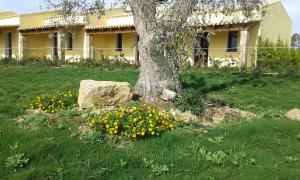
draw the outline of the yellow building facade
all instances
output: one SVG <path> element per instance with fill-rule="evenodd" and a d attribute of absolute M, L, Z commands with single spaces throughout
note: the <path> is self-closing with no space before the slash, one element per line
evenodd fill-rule
<path fill-rule="evenodd" d="M 114 8 L 106 11 L 104 16 L 100 18 L 93 16 L 84 17 L 79 15 L 72 24 L 71 29 L 67 29 L 68 23 L 64 18 L 59 16 L 56 11 L 48 11 L 24 14 L 18 15 L 12 12 L 4 12 L 0 13 L 0 54 L 1 58 L 6 57 L 20 59 L 24 57 L 46 57 L 52 59 L 59 59 L 74 62 L 84 59 L 91 58 L 96 60 L 113 58 L 119 56 L 121 56 L 129 60 L 134 61 L 138 55 L 137 47 L 138 37 L 135 30 L 133 17 L 131 12 L 121 8 Z M 252 18 L 247 20 L 240 18 L 241 14 L 236 14 L 236 17 L 229 18 L 223 15 L 218 14 L 209 24 L 205 30 L 205 38 L 200 38 L 197 46 L 191 50 L 191 56 L 189 59 L 192 65 L 203 62 L 208 66 L 212 66 L 217 61 L 224 65 L 229 64 L 236 66 L 242 65 L 246 66 L 250 66 L 254 65 L 253 58 L 259 37 L 276 42 L 280 38 L 290 46 L 292 30 L 292 23 L 280 0 L 269 0 L 269 3 L 265 5 L 265 15 Z"/>

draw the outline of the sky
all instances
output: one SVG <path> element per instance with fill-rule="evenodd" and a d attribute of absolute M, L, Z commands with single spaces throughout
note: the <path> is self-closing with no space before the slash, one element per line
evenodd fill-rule
<path fill-rule="evenodd" d="M 30 12 L 39 11 L 42 5 L 43 1 L 44 0 L 0 0 L 0 11 L 5 11 L 9 10 L 13 11 L 17 13 L 26 13 Z M 300 33 L 300 0 L 282 0 L 282 2 L 290 16 L 293 22 L 293 32 L 295 32 Z"/>

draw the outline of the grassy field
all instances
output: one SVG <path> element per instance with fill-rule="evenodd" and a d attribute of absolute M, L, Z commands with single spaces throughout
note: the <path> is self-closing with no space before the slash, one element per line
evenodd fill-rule
<path fill-rule="evenodd" d="M 78 129 L 79 123 L 65 118 L 64 128 L 48 127 L 33 131 L 20 128 L 16 126 L 15 118 L 23 114 L 26 108 L 26 103 L 30 98 L 42 94 L 67 89 L 77 91 L 81 79 L 127 81 L 134 84 L 138 76 L 138 71 L 130 70 L 100 71 L 100 69 L 76 68 L 0 68 L 0 174 L 2 179 L 142 179 L 146 178 L 163 179 L 300 179 L 300 123 L 287 120 L 283 116 L 287 110 L 294 108 L 300 108 L 300 77 L 284 77 L 262 76 L 257 77 L 251 74 L 244 74 L 234 71 L 230 72 L 208 71 L 192 71 L 181 74 L 185 88 L 195 88 L 200 89 L 210 97 L 220 97 L 233 106 L 256 113 L 258 117 L 249 123 L 237 118 L 217 127 L 209 129 L 193 126 L 188 126 L 163 134 L 162 137 L 136 141 L 127 146 L 120 147 L 110 144 L 87 144 L 73 137 L 74 132 Z M 17 169 L 15 172 L 5 166 L 7 158 L 17 153 L 23 153 L 29 160 L 25 167 Z"/>

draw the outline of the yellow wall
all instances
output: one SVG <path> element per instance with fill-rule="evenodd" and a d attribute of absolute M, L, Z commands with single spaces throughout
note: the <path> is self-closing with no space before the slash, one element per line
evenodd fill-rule
<path fill-rule="evenodd" d="M 32 13 L 28 14 L 24 14 L 20 15 L 20 26 L 21 30 L 22 28 L 38 26 L 43 26 L 44 24 L 44 19 L 47 18 L 51 17 L 56 15 L 58 13 L 55 11 L 46 11 L 44 12 Z"/>
<path fill-rule="evenodd" d="M 47 55 L 50 56 L 52 51 L 51 46 L 51 42 L 49 38 L 49 34 L 47 33 L 43 33 L 41 34 L 30 34 L 26 35 L 25 45 L 24 52 L 24 57 L 46 57 Z"/>
<path fill-rule="evenodd" d="M 101 56 L 108 57 L 118 56 L 123 53 L 125 57 L 134 57 L 136 38 L 136 33 L 125 33 L 122 35 L 123 41 L 123 51 L 121 52 L 116 51 L 116 48 L 117 34 L 97 34 L 93 35 L 93 45 L 94 51 L 93 49 L 94 54 L 94 58 L 99 59 L 103 57 Z"/>
<path fill-rule="evenodd" d="M 84 31 L 83 27 L 82 27 L 75 29 L 75 35 L 73 39 L 73 50 L 67 50 L 67 36 L 66 34 L 65 45 L 65 49 L 66 60 L 70 58 L 78 58 L 83 57 L 83 51 L 84 35 Z"/>
<path fill-rule="evenodd" d="M 285 42 L 290 46 L 291 46 L 292 25 L 292 22 L 281 2 L 277 2 L 266 7 L 266 13 L 261 24 L 261 37 L 264 39 L 268 39 L 274 42 L 276 42 L 279 38 Z"/>
<path fill-rule="evenodd" d="M 9 17 L 16 16 L 17 14 L 11 11 L 7 11 L 3 12 L 0 12 L 0 18 L 4 18 Z"/>
<path fill-rule="evenodd" d="M 123 14 L 127 12 L 122 8 L 114 8 L 116 9 L 112 9 L 106 10 L 104 15 L 99 18 L 97 15 L 92 15 L 88 16 L 88 22 L 87 26 L 105 26 L 107 25 L 107 21 L 109 17 L 110 16 L 114 15 Z"/>
<path fill-rule="evenodd" d="M 13 47 L 12 53 L 14 58 L 18 57 L 18 46 L 19 34 L 16 28 L 8 28 L 0 30 L 0 55 L 1 57 L 5 57 L 5 50 L 6 46 L 5 46 L 7 35 L 8 32 L 12 32 L 12 49 Z"/>
<path fill-rule="evenodd" d="M 247 47 L 247 66 L 249 67 L 253 67 L 254 65 L 255 49 L 259 36 L 260 23 L 259 23 L 252 25 L 249 30 L 249 37 Z"/>
<path fill-rule="evenodd" d="M 227 52 L 227 48 L 228 32 L 224 32 L 226 31 L 222 32 L 218 32 L 212 33 L 210 38 L 209 53 L 209 57 L 214 59 L 215 58 L 227 58 L 231 57 L 234 58 L 238 58 L 239 56 L 239 51 L 237 52 Z M 239 34 L 238 36 L 238 48 L 239 46 Z"/>

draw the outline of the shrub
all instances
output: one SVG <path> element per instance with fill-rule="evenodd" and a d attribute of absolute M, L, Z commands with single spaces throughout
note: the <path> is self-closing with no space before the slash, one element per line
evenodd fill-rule
<path fill-rule="evenodd" d="M 13 66 L 17 65 L 17 60 L 13 58 L 9 58 L 5 57 L 5 58 L 0 59 L 0 65 L 5 66 L 13 65 Z"/>
<path fill-rule="evenodd" d="M 19 65 L 24 66 L 40 66 L 53 67 L 57 67 L 63 62 L 56 61 L 58 60 L 53 60 L 49 58 L 45 57 L 25 57 L 21 59 L 18 63 Z"/>
<path fill-rule="evenodd" d="M 176 108 L 183 112 L 190 111 L 194 114 L 197 115 L 201 115 L 204 109 L 203 106 L 203 101 L 204 97 L 203 93 L 199 90 L 191 89 L 184 89 L 181 93 L 174 101 Z"/>
<path fill-rule="evenodd" d="M 35 97 L 30 103 L 29 106 L 29 108 L 34 109 L 39 109 L 47 113 L 56 113 L 63 109 L 69 108 L 70 107 L 74 107 L 76 102 L 76 98 L 74 94 L 70 91 L 66 92 L 58 92 L 55 94 L 49 95 L 51 94 L 47 94 L 40 96 Z"/>
<path fill-rule="evenodd" d="M 155 108 L 145 104 L 138 104 L 134 105 L 130 105 L 122 107 L 118 107 L 111 111 L 107 112 L 103 112 L 101 115 L 89 118 L 88 120 L 89 126 L 100 132 L 115 136 L 120 135 L 130 138 L 144 138 L 154 136 L 158 136 L 162 133 L 166 131 L 174 129 L 177 121 L 169 114 L 163 113 Z"/>
<path fill-rule="evenodd" d="M 280 40 L 279 39 L 277 43 L 273 43 L 268 40 L 263 41 L 260 37 L 258 45 L 258 51 L 257 55 L 258 65 L 259 71 L 264 72 L 272 72 L 283 73 L 287 73 L 291 74 L 292 73 L 299 72 L 300 68 L 300 50 L 290 48 Z"/>

